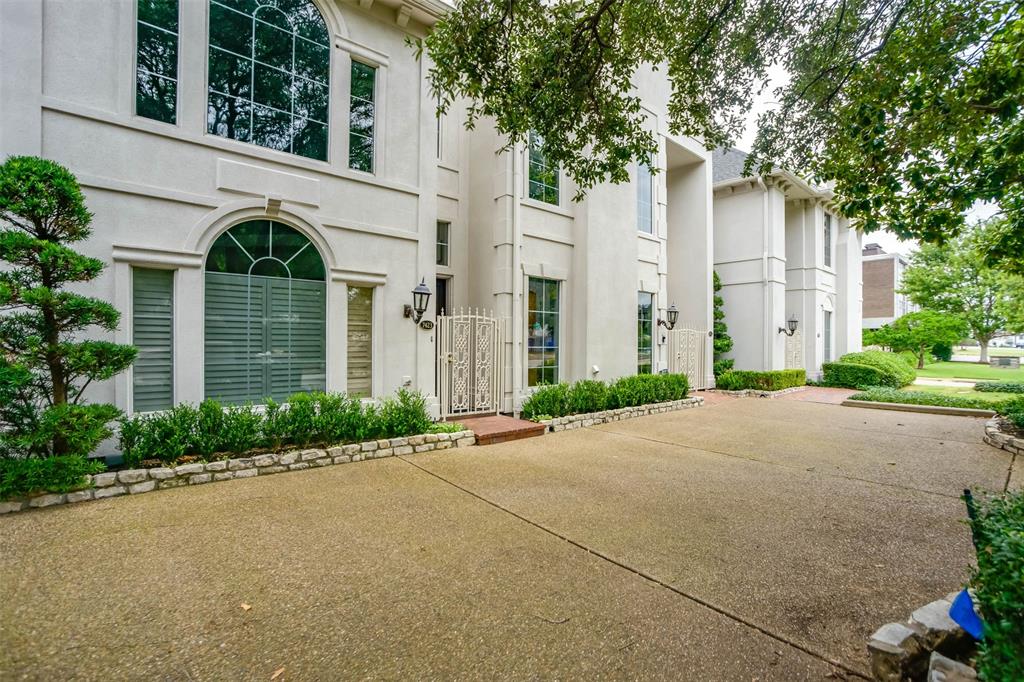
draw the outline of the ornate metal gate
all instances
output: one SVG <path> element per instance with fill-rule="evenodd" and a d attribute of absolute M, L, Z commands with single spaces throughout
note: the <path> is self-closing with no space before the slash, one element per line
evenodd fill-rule
<path fill-rule="evenodd" d="M 437 316 L 437 393 L 440 400 L 442 417 L 478 413 L 499 412 L 504 394 L 505 362 L 505 321 L 479 310 L 467 311 L 460 310 L 457 314 Z"/>
<path fill-rule="evenodd" d="M 686 375 L 691 390 L 700 390 L 708 388 L 707 377 L 709 373 L 708 340 L 708 333 L 707 329 L 691 328 L 677 328 L 668 332 L 668 357 L 669 371 L 673 373 L 682 373 Z"/>

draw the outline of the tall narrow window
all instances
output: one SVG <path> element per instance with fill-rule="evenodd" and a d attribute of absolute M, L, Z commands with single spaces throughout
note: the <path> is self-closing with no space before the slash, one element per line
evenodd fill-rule
<path fill-rule="evenodd" d="M 350 133 L 349 167 L 353 169 L 372 173 L 374 168 L 375 83 L 376 79 L 376 68 L 353 60 L 351 72 Z"/>
<path fill-rule="evenodd" d="M 645 292 L 638 292 L 637 332 L 637 353 L 638 359 L 637 374 L 652 374 L 653 362 L 653 294 Z"/>
<path fill-rule="evenodd" d="M 218 237 L 207 256 L 205 278 L 205 394 L 226 404 L 262 403 L 267 397 L 281 402 L 296 392 L 324 390 L 326 382 L 326 273 L 322 259 L 310 240 L 289 226 L 269 220 L 251 220 L 236 225 Z"/>
<path fill-rule="evenodd" d="M 528 385 L 533 386 L 559 383 L 559 285 L 558 281 L 530 277 L 528 285 Z"/>
<path fill-rule="evenodd" d="M 638 229 L 641 233 L 653 234 L 653 187 L 651 167 L 645 163 L 638 163 L 637 187 L 638 191 L 637 199 Z"/>
<path fill-rule="evenodd" d="M 293 0 L 271 4 L 233 0 L 211 0 L 209 17 L 208 96 L 207 130 L 211 134 L 319 160 L 327 160 L 330 44 L 327 26 L 316 7 L 307 0 Z"/>
<path fill-rule="evenodd" d="M 829 311 L 823 311 L 823 362 L 827 363 L 832 361 L 832 313 Z"/>
<path fill-rule="evenodd" d="M 347 356 L 347 393 L 352 397 L 367 398 L 372 397 L 372 346 L 373 336 L 372 332 L 373 288 L 350 286 L 348 290 L 347 337 L 348 341 Z"/>
<path fill-rule="evenodd" d="M 138 0 L 137 6 L 136 97 L 135 111 L 139 116 L 171 124 L 176 124 L 178 80 L 179 17 L 178 0 Z"/>
<path fill-rule="evenodd" d="M 543 138 L 531 131 L 529 139 L 529 198 L 554 205 L 559 205 L 559 172 L 557 167 L 550 165 L 542 151 Z"/>
<path fill-rule="evenodd" d="M 443 221 L 437 221 L 436 252 L 436 265 L 445 266 L 449 266 L 449 251 L 450 229 L 450 223 Z"/>
<path fill-rule="evenodd" d="M 132 367 L 133 410 L 137 412 L 157 411 L 171 408 L 173 404 L 173 271 L 141 268 L 132 268 L 132 344 L 138 348 L 139 353 Z"/>
<path fill-rule="evenodd" d="M 832 215 L 826 212 L 824 216 L 824 265 L 827 267 L 831 267 L 832 263 Z"/>

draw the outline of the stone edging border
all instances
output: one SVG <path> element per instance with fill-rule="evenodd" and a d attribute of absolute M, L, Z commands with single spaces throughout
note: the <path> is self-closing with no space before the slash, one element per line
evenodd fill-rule
<path fill-rule="evenodd" d="M 1001 430 L 1002 425 L 1002 421 L 998 416 L 986 422 L 983 440 L 991 446 L 1001 449 L 1016 455 L 1024 455 L 1024 438 L 1013 436 Z"/>
<path fill-rule="evenodd" d="M 746 397 L 773 398 L 807 389 L 809 386 L 804 385 L 773 391 L 757 389 L 729 390 L 719 389 L 712 389 L 718 393 L 739 397 Z"/>
<path fill-rule="evenodd" d="M 637 417 L 698 407 L 704 403 L 704 397 L 691 397 L 675 401 L 608 410 L 599 412 L 565 416 L 537 422 L 546 426 L 549 431 L 555 432 L 585 427 Z"/>
<path fill-rule="evenodd" d="M 991 410 L 924 405 L 856 400 L 846 400 L 842 401 L 841 406 L 885 410 L 952 416 L 979 417 L 991 417 L 996 413 Z"/>
<path fill-rule="evenodd" d="M 0 501 L 0 515 L 27 509 L 82 502 L 129 494 L 139 494 L 153 491 L 225 480 L 251 477 L 379 458 L 476 445 L 476 436 L 471 430 L 449 433 L 427 434 L 342 445 L 324 449 L 291 450 L 281 453 L 271 453 L 211 462 L 183 464 L 176 467 L 163 467 L 106 472 L 87 477 L 87 487 L 64 494 L 48 493 L 21 500 Z"/>

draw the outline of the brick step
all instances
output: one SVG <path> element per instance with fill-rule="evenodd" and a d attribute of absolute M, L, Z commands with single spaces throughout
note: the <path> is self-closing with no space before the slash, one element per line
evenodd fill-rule
<path fill-rule="evenodd" d="M 462 419 L 454 418 L 467 429 L 472 430 L 476 436 L 478 446 L 500 443 L 543 435 L 546 430 L 546 425 L 501 415 L 491 416 L 473 417 Z"/>

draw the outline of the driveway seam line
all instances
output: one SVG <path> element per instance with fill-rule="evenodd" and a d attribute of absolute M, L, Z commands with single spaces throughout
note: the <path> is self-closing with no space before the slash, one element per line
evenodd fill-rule
<path fill-rule="evenodd" d="M 686 445 L 607 429 L 596 429 L 596 427 L 585 427 L 594 429 L 600 432 L 653 442 L 674 447 L 720 455 L 745 461 L 754 462 L 799 471 L 808 471 L 806 467 L 802 467 L 739 455 L 732 453 Z M 959 496 L 933 491 L 889 483 L 885 483 L 857 477 L 820 472 L 815 468 L 814 473 L 820 473 L 825 476 L 846 480 L 851 480 L 884 487 L 888 487 L 906 491 L 927 494 L 952 499 L 959 499 Z"/>
<path fill-rule="evenodd" d="M 727 618 L 832 666 L 839 668 L 852 675 L 865 680 L 872 680 L 868 676 L 844 663 L 771 631 L 739 615 L 696 596 L 690 594 L 655 576 L 603 553 L 510 509 L 409 460 L 404 455 L 397 458 L 454 488 L 477 499 L 486 504 L 600 559 L 686 599 L 690 600 Z"/>

